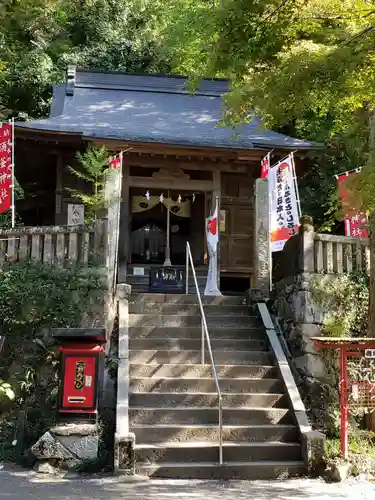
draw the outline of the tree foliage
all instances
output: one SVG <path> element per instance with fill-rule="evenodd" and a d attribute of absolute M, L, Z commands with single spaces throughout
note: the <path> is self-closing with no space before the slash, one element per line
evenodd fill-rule
<path fill-rule="evenodd" d="M 375 39 L 375 10 L 372 4 L 366 0 L 262 0 L 256 2 L 245 0 L 226 0 L 219 3 L 181 1 L 185 8 L 169 37 L 175 46 L 174 62 L 182 71 L 187 70 L 195 77 L 203 74 L 229 76 L 233 81 L 233 91 L 229 97 L 230 105 L 228 116 L 232 122 L 247 120 L 248 109 L 261 115 L 267 125 L 283 126 L 292 124 L 298 134 L 306 138 L 323 141 L 328 139 L 334 144 L 335 138 L 350 137 L 348 144 L 354 154 L 359 154 L 367 131 L 366 107 L 374 100 L 375 91 L 374 56 L 372 49 Z M 203 65 L 191 64 L 191 59 L 197 56 Z M 206 10 L 206 15 L 196 15 L 200 8 Z M 175 45 L 178 41 L 185 46 L 184 51 Z M 190 57 L 183 57 L 188 50 Z"/>
<path fill-rule="evenodd" d="M 160 40 L 157 19 L 161 19 L 162 0 L 3 0 L 0 10 L 0 116 L 6 117 L 12 115 L 19 118 L 46 116 L 49 108 L 51 92 L 51 84 L 63 81 L 67 65 L 71 63 L 79 66 L 107 70 L 138 72 L 158 71 L 165 72 L 169 69 L 167 54 L 158 51 Z"/>
<path fill-rule="evenodd" d="M 74 198 L 80 201 L 85 207 L 85 223 L 91 223 L 97 219 L 101 212 L 105 207 L 105 184 L 106 174 L 108 170 L 109 153 L 104 146 L 99 148 L 90 148 L 83 153 L 79 152 L 75 155 L 78 163 L 77 168 L 69 167 L 72 174 L 82 181 L 86 189 L 81 190 L 66 188 Z"/>
<path fill-rule="evenodd" d="M 194 83 L 201 75 L 231 77 L 233 91 L 226 97 L 227 104 L 225 120 L 232 125 L 249 120 L 248 110 L 261 117 L 265 126 L 301 138 L 325 144 L 329 149 L 329 155 L 324 151 L 313 156 L 312 161 L 313 166 L 300 181 L 302 209 L 317 218 L 319 228 L 328 229 L 335 221 L 335 214 L 338 207 L 334 174 L 366 165 L 369 160 L 369 113 L 375 100 L 375 72 L 373 47 L 375 43 L 375 11 L 373 3 L 365 0 L 224 0 L 220 2 L 177 0 L 179 8 L 171 8 L 170 17 L 174 21 L 167 26 L 166 43 L 171 49 L 173 70 L 190 75 Z"/>
<path fill-rule="evenodd" d="M 79 327 L 86 323 L 86 317 L 94 312 L 98 300 L 97 292 L 101 285 L 96 268 L 78 267 L 60 268 L 36 262 L 30 261 L 2 266 L 0 273 L 0 334 L 6 337 L 0 360 L 0 456 L 10 458 L 12 453 L 10 444 L 14 438 L 12 420 L 20 409 L 26 412 L 28 424 L 26 446 L 33 444 L 40 436 L 55 420 L 57 389 L 58 383 L 58 359 L 55 342 L 51 335 L 50 329 L 55 327 Z"/>

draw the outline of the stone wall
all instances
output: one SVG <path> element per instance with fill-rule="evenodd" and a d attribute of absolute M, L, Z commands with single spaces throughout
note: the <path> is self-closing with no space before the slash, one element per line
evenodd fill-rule
<path fill-rule="evenodd" d="M 272 295 L 274 310 L 284 330 L 295 365 L 298 370 L 302 375 L 317 379 L 324 378 L 326 374 L 325 364 L 320 355 L 316 350 L 312 338 L 322 335 L 322 325 L 327 311 L 323 311 L 313 300 L 313 285 L 318 279 L 333 277 L 357 269 L 362 269 L 368 267 L 368 239 L 362 239 L 315 233 L 312 218 L 306 216 L 301 218 L 301 224 L 299 232 L 286 243 L 284 249 L 278 257 L 278 265 L 274 272 L 274 287 Z"/>

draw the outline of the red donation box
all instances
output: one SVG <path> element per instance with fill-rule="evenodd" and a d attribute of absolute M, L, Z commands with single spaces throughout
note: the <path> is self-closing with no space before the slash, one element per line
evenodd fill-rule
<path fill-rule="evenodd" d="M 95 418 L 97 413 L 98 399 L 103 379 L 105 331 L 99 328 L 90 329 L 80 328 L 53 329 L 53 335 L 60 343 L 60 386 L 58 412 L 60 416 L 66 419 L 87 418 Z"/>

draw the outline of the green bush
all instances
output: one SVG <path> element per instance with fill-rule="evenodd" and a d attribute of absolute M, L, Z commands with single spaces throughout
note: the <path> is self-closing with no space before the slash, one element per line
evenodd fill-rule
<path fill-rule="evenodd" d="M 356 271 L 348 274 L 333 276 L 324 276 L 316 278 L 312 284 L 312 293 L 314 301 L 318 304 L 325 313 L 325 317 L 323 325 L 324 333 L 329 336 L 341 337 L 354 336 L 366 336 L 368 316 L 369 290 L 369 277 L 367 271 Z"/>
<path fill-rule="evenodd" d="M 53 423 L 55 418 L 57 387 L 58 382 L 57 373 L 58 361 L 57 348 L 49 330 L 54 327 L 81 327 L 83 314 L 90 310 L 97 298 L 94 291 L 101 287 L 96 269 L 75 267 L 64 269 L 30 261 L 7 266 L 0 270 L 0 334 L 7 336 L 0 358 L 1 397 L 0 402 L 0 444 L 3 456 L 11 458 L 12 452 L 11 442 L 15 439 L 12 423 L 21 409 L 27 414 L 27 433 L 25 446 L 31 444 Z"/>

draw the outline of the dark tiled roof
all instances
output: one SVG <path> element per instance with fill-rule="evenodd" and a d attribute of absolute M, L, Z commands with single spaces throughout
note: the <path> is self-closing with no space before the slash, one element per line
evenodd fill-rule
<path fill-rule="evenodd" d="M 186 78 L 176 77 L 131 75 L 118 73 L 90 72 L 78 70 L 66 85 L 55 85 L 50 117 L 46 119 L 16 123 L 17 127 L 56 132 L 80 134 L 84 137 L 92 137 L 133 141 L 166 143 L 172 145 L 201 146 L 231 148 L 268 148 L 305 149 L 314 148 L 313 144 L 260 128 L 259 120 L 255 119 L 249 124 L 242 125 L 234 129 L 217 125 L 223 114 L 222 94 L 228 91 L 228 80 L 203 80 L 193 96 L 188 91 Z"/>

